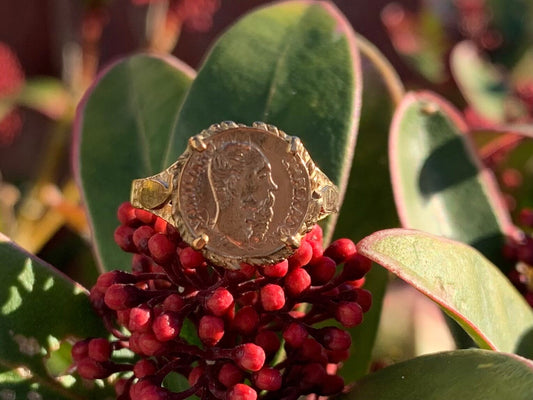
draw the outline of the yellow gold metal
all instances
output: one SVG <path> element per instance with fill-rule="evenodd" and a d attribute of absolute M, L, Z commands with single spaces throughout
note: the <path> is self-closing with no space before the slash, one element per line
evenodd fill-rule
<path fill-rule="evenodd" d="M 338 210 L 339 194 L 337 188 L 315 164 L 299 138 L 288 135 L 274 126 L 256 121 L 252 127 L 228 121 L 211 126 L 189 139 L 187 148 L 174 164 L 157 175 L 132 181 L 131 202 L 136 207 L 148 210 L 169 222 L 178 229 L 183 239 L 213 263 L 227 268 L 238 269 L 242 263 L 260 265 L 276 263 L 289 256 L 299 247 L 303 236 L 311 229 L 317 221 Z"/>
<path fill-rule="evenodd" d="M 209 241 L 209 238 L 207 234 L 203 233 L 201 235 L 195 238 L 192 242 L 191 246 L 197 251 L 202 249 L 206 246 Z"/>
<path fill-rule="evenodd" d="M 300 247 L 301 243 L 301 235 L 294 235 L 282 239 L 282 241 L 294 249 L 296 249 Z"/>
<path fill-rule="evenodd" d="M 288 148 L 288 152 L 292 153 L 290 154 L 295 154 L 297 153 L 300 146 L 301 146 L 301 142 L 299 138 L 294 136 L 290 137 L 290 140 Z"/>
<path fill-rule="evenodd" d="M 197 135 L 192 137 L 189 140 L 189 145 L 195 150 L 200 152 L 206 150 L 207 146 L 203 140 L 202 139 L 202 138 Z"/>

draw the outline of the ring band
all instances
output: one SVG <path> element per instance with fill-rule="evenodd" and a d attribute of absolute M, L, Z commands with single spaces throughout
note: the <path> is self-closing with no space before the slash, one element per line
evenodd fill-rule
<path fill-rule="evenodd" d="M 321 219 L 332 213 L 338 212 L 339 190 L 314 163 L 299 138 L 288 135 L 274 126 L 259 122 L 249 126 L 232 122 L 223 122 L 214 125 L 189 139 L 187 148 L 174 164 L 154 176 L 133 180 L 131 192 L 131 203 L 135 207 L 147 210 L 162 218 L 179 230 L 183 240 L 197 250 L 201 250 L 205 257 L 217 265 L 232 269 L 238 269 L 242 263 L 260 265 L 276 263 L 289 256 L 299 247 L 302 237 Z"/>

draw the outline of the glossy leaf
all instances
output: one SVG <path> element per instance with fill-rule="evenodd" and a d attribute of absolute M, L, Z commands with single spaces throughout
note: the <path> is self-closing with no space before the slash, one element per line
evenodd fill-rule
<path fill-rule="evenodd" d="M 511 235 L 514 231 L 493 176 L 481 164 L 466 133 L 466 126 L 457 112 L 446 102 L 428 92 L 408 93 L 396 112 L 391 127 L 389 151 L 390 155 L 390 167 L 396 205 L 403 227 L 422 230 L 468 243 L 479 250 L 488 258 L 501 267 L 505 264 L 502 253 L 506 233 Z"/>
<path fill-rule="evenodd" d="M 42 261 L 25 252 L 0 233 L 0 313 L 0 388 L 8 393 L 14 393 L 17 398 L 31 398 L 28 393 L 33 392 L 41 394 L 41 398 L 70 399 L 81 396 L 88 399 L 101 399 L 104 393 L 101 389 L 86 387 L 73 377 L 65 376 L 56 379 L 51 376 L 52 371 L 47 360 L 63 340 L 95 336 L 105 336 L 106 332 L 101 321 L 91 307 L 86 290 Z"/>
<path fill-rule="evenodd" d="M 132 179 L 153 175 L 166 168 L 165 160 L 172 137 L 172 133 L 182 101 L 194 74 L 190 69 L 173 58 L 136 55 L 117 62 L 105 70 L 89 90 L 78 109 L 76 123 L 74 160 L 76 173 L 88 211 L 97 255 L 104 270 L 130 268 L 130 256 L 119 249 L 113 240 L 113 233 L 118 224 L 115 212 L 121 203 L 129 200 Z"/>
<path fill-rule="evenodd" d="M 533 362 L 514 355 L 474 349 L 440 353 L 416 358 L 390 366 L 367 376 L 356 383 L 351 392 L 344 397 L 351 400 L 365 399 L 380 400 L 415 399 L 447 400 L 452 399 L 487 400 L 530 400 L 533 396 Z"/>
<path fill-rule="evenodd" d="M 506 100 L 509 95 L 509 90 L 503 77 L 501 72 L 499 71 L 479 54 L 479 51 L 473 42 L 465 41 L 456 45 L 451 54 L 450 64 L 452 73 L 464 97 L 477 113 L 487 120 L 494 123 L 501 123 L 505 121 L 505 104 Z"/>
<path fill-rule="evenodd" d="M 248 124 L 259 121 L 273 124 L 289 134 L 300 137 L 316 163 L 344 193 L 352 158 L 358 120 L 361 91 L 359 59 L 351 27 L 337 9 L 329 3 L 318 1 L 289 1 L 262 8 L 242 18 L 217 41 L 200 70 L 184 103 L 165 164 L 170 165 L 185 149 L 187 138 L 212 124 L 227 120 Z M 334 217 L 330 217 L 326 227 L 326 236 L 330 235 Z"/>
<path fill-rule="evenodd" d="M 419 231 L 400 229 L 392 229 L 378 232 L 363 239 L 357 246 L 359 252 L 398 276 L 440 305 L 450 316 L 456 320 L 481 348 L 492 349 L 507 352 L 514 352 L 519 348 L 529 356 L 533 355 L 533 341 L 526 336 L 533 331 L 533 312 L 522 297 L 500 271 L 476 250 L 467 245 Z M 524 346 L 523 340 L 528 340 L 529 346 Z"/>
<path fill-rule="evenodd" d="M 364 88 L 359 132 L 344 202 L 340 211 L 334 234 L 334 238 L 348 237 L 355 241 L 359 240 L 377 230 L 399 226 L 398 216 L 395 209 L 394 200 L 390 179 L 388 152 L 388 132 L 393 112 L 393 105 L 380 78 L 381 73 L 369 67 L 368 63 L 364 63 Z M 362 57 L 363 62 L 367 61 L 367 57 Z"/>
<path fill-rule="evenodd" d="M 379 74 L 366 63 L 367 58 L 362 53 L 364 87 L 360 126 L 357 143 L 344 202 L 335 227 L 334 238 L 347 237 L 356 241 L 373 232 L 380 229 L 395 227 L 399 224 L 394 204 L 388 164 L 387 149 L 388 131 L 392 110 L 391 100 L 387 95 Z M 352 337 L 351 357 L 345 361 L 340 373 L 347 382 L 352 382 L 367 373 L 370 366 L 372 351 L 376 338 L 384 294 L 388 281 L 388 273 L 381 267 L 376 266 L 367 274 L 364 288 L 372 292 L 372 308 L 364 315 L 364 323 L 350 330 Z"/>

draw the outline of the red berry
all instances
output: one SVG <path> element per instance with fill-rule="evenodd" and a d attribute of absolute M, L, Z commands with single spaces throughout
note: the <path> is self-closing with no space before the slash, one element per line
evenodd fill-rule
<path fill-rule="evenodd" d="M 95 286 L 91 289 L 89 296 L 90 301 L 94 309 L 98 311 L 100 313 L 104 313 L 107 308 L 108 308 L 105 303 L 105 293 Z"/>
<path fill-rule="evenodd" d="M 282 309 L 285 304 L 285 294 L 283 289 L 281 286 L 274 284 L 268 284 L 261 288 L 260 295 L 261 303 L 265 311 L 276 311 Z"/>
<path fill-rule="evenodd" d="M 135 217 L 143 223 L 148 225 L 153 223 L 155 221 L 156 217 L 155 215 L 148 211 L 141 209 L 134 209 L 135 215 Z"/>
<path fill-rule="evenodd" d="M 218 376 L 218 381 L 228 388 L 232 387 L 242 381 L 244 377 L 242 370 L 238 368 L 235 364 L 229 362 L 222 365 L 219 371 Z"/>
<path fill-rule="evenodd" d="M 352 256 L 356 253 L 356 247 L 354 243 L 349 239 L 345 238 L 341 238 L 331 243 L 329 247 L 325 250 L 324 255 L 328 256 L 338 263 L 342 263 Z"/>
<path fill-rule="evenodd" d="M 256 305 L 259 300 L 259 293 L 256 291 L 250 291 L 248 292 L 243 294 L 238 298 L 237 303 L 242 306 L 252 306 Z"/>
<path fill-rule="evenodd" d="M 257 400 L 257 392 L 249 386 L 245 384 L 239 383 L 232 388 L 227 394 L 226 399 L 229 400 Z"/>
<path fill-rule="evenodd" d="M 200 320 L 198 326 L 198 335 L 201 340 L 205 344 L 209 346 L 213 346 L 221 340 L 224 335 L 224 322 L 221 318 L 208 315 L 204 315 Z"/>
<path fill-rule="evenodd" d="M 317 243 L 322 243 L 323 237 L 323 231 L 319 224 L 315 224 L 311 230 L 305 235 L 304 240 L 308 241 L 310 243 L 316 242 Z"/>
<path fill-rule="evenodd" d="M 310 244 L 306 241 L 302 241 L 299 248 L 297 249 L 295 253 L 288 258 L 289 266 L 292 269 L 301 267 L 309 263 L 313 255 L 313 249 Z"/>
<path fill-rule="evenodd" d="M 175 338 L 179 335 L 181 328 L 182 321 L 178 314 L 171 312 L 163 313 L 156 317 L 152 325 L 152 330 L 158 340 L 163 341 L 168 341 Z"/>
<path fill-rule="evenodd" d="M 344 361 L 348 359 L 350 355 L 350 353 L 348 349 L 344 350 L 333 350 L 327 351 L 328 357 L 328 362 L 336 364 Z"/>
<path fill-rule="evenodd" d="M 101 362 L 108 361 L 111 355 L 112 350 L 109 341 L 103 338 L 95 338 L 90 341 L 88 345 L 88 356 L 93 359 Z"/>
<path fill-rule="evenodd" d="M 128 329 L 132 332 L 137 331 L 141 332 L 145 332 L 149 330 L 151 326 L 151 309 L 145 306 L 135 307 L 130 309 L 129 314 L 128 325 Z"/>
<path fill-rule="evenodd" d="M 351 345 L 351 337 L 349 333 L 340 329 L 333 327 L 327 327 L 320 329 L 319 334 L 322 340 L 321 341 L 325 347 L 331 350 L 339 351 L 348 349 Z"/>
<path fill-rule="evenodd" d="M 182 297 L 178 294 L 171 294 L 164 300 L 163 305 L 163 309 L 166 311 L 170 311 L 177 312 L 181 311 L 181 310 L 185 304 L 185 302 Z"/>
<path fill-rule="evenodd" d="M 329 396 L 333 395 L 338 394 L 343 390 L 344 386 L 344 382 L 343 378 L 337 375 L 326 375 L 320 383 L 320 394 L 325 396 Z"/>
<path fill-rule="evenodd" d="M 359 254 L 356 253 L 346 260 L 342 273 L 343 278 L 350 281 L 357 280 L 363 278 L 366 274 L 371 268 L 372 264 L 371 260 Z"/>
<path fill-rule="evenodd" d="M 145 377 L 151 375 L 155 374 L 157 370 L 157 367 L 154 361 L 150 359 L 140 359 L 135 365 L 133 371 L 136 377 L 140 379 Z"/>
<path fill-rule="evenodd" d="M 131 381 L 127 379 L 124 378 L 120 378 L 116 380 L 115 385 L 115 393 L 117 398 L 120 398 L 120 396 L 126 396 L 129 390 L 129 387 L 131 383 Z"/>
<path fill-rule="evenodd" d="M 357 280 L 349 281 L 344 282 L 348 284 L 355 289 L 363 287 L 366 281 L 366 277 L 364 277 L 362 278 Z"/>
<path fill-rule="evenodd" d="M 263 366 L 266 358 L 264 350 L 259 346 L 252 343 L 248 343 L 237 346 L 234 350 L 234 359 L 237 364 L 242 368 L 246 370 L 252 371 L 256 371 L 260 370 Z"/>
<path fill-rule="evenodd" d="M 149 254 L 148 243 L 149 239 L 156 233 L 153 228 L 147 225 L 142 225 L 134 231 L 133 236 L 133 242 L 139 252 L 146 254 Z"/>
<path fill-rule="evenodd" d="M 129 225 L 134 223 L 136 219 L 135 212 L 135 207 L 134 209 L 130 202 L 123 202 L 118 208 L 117 213 L 117 217 L 120 223 L 124 225 Z"/>
<path fill-rule="evenodd" d="M 137 283 L 137 278 L 133 275 L 123 271 L 116 270 L 110 271 L 102 274 L 98 278 L 94 287 L 98 290 L 104 292 L 113 284 L 120 283 L 124 284 L 131 283 Z"/>
<path fill-rule="evenodd" d="M 300 324 L 296 323 L 292 323 L 287 326 L 283 332 L 283 337 L 287 345 L 294 348 L 298 348 L 301 347 L 304 341 L 308 337 L 308 333 L 304 326 Z"/>
<path fill-rule="evenodd" d="M 255 385 L 258 388 L 262 390 L 275 391 L 280 389 L 282 384 L 282 377 L 280 371 L 274 368 L 266 367 L 260 370 L 253 375 L 253 381 Z"/>
<path fill-rule="evenodd" d="M 139 340 L 142 334 L 142 332 L 132 332 L 128 342 L 129 346 L 129 349 L 133 352 L 137 354 L 142 354 L 142 351 L 139 344 Z"/>
<path fill-rule="evenodd" d="M 362 322 L 363 318 L 363 312 L 361 307 L 358 303 L 354 302 L 340 302 L 335 311 L 335 318 L 342 324 L 346 327 L 353 327 L 358 325 Z"/>
<path fill-rule="evenodd" d="M 138 340 L 138 345 L 140 349 L 145 355 L 150 356 L 158 355 L 163 352 L 165 347 L 163 343 L 157 339 L 153 333 L 149 332 L 146 332 L 141 334 Z"/>
<path fill-rule="evenodd" d="M 232 323 L 234 328 L 240 333 L 245 335 L 249 335 L 255 331 L 259 322 L 259 315 L 253 306 L 246 306 L 237 311 L 237 312 Z"/>
<path fill-rule="evenodd" d="M 263 348 L 267 356 L 275 354 L 279 349 L 281 342 L 277 335 L 274 331 L 270 330 L 261 330 L 256 336 L 254 342 L 258 345 Z"/>
<path fill-rule="evenodd" d="M 298 296 L 306 290 L 311 286 L 311 278 L 309 274 L 305 269 L 301 268 L 297 268 L 290 271 L 285 279 L 285 287 L 288 293 L 293 296 Z"/>
<path fill-rule="evenodd" d="M 195 250 L 190 247 L 185 247 L 179 251 L 179 256 L 180 262 L 184 269 L 195 269 L 205 264 L 205 260 L 201 252 Z"/>
<path fill-rule="evenodd" d="M 168 391 L 159 386 L 154 384 L 148 380 L 141 380 L 131 386 L 129 393 L 131 400 L 164 400 L 168 399 Z"/>
<path fill-rule="evenodd" d="M 77 371 L 79 375 L 86 379 L 102 379 L 107 377 L 114 371 L 111 371 L 102 363 L 90 358 L 86 358 L 76 363 Z"/>
<path fill-rule="evenodd" d="M 159 233 L 167 233 L 167 222 L 161 218 L 160 217 L 156 217 L 156 219 L 154 223 L 154 230 Z"/>
<path fill-rule="evenodd" d="M 143 302 L 146 297 L 144 291 L 132 285 L 120 284 L 113 284 L 107 289 L 104 299 L 106 305 L 113 310 L 122 310 L 127 308 L 131 308 L 138 305 Z"/>
<path fill-rule="evenodd" d="M 86 340 L 81 340 L 75 343 L 71 350 L 71 354 L 74 361 L 79 361 L 84 359 L 88 357 L 88 347 L 90 339 L 84 339 Z"/>
<path fill-rule="evenodd" d="M 233 305 L 234 300 L 232 295 L 226 288 L 218 287 L 207 300 L 206 303 L 207 308 L 213 315 L 218 316 L 222 316 L 228 312 Z"/>
<path fill-rule="evenodd" d="M 307 361 L 312 361 L 324 364 L 327 363 L 327 353 L 325 348 L 319 342 L 312 338 L 305 338 L 299 350 L 302 358 Z"/>
<path fill-rule="evenodd" d="M 148 241 L 148 248 L 152 257 L 157 263 L 162 265 L 167 264 L 171 260 L 174 255 L 175 249 L 175 245 L 171 242 L 167 236 L 163 234 L 157 233 L 151 237 Z"/>
<path fill-rule="evenodd" d="M 366 313 L 370 308 L 372 304 L 372 295 L 370 291 L 363 289 L 358 288 L 360 289 L 356 289 L 357 295 L 357 302 L 361 307 L 363 312 Z"/>
<path fill-rule="evenodd" d="M 305 390 L 306 393 L 309 393 L 312 389 L 320 384 L 327 374 L 325 368 L 321 364 L 317 363 L 310 363 L 302 367 L 301 372 L 300 387 Z"/>
<path fill-rule="evenodd" d="M 150 272 L 153 261 L 148 257 L 144 255 L 140 254 L 134 254 L 132 258 L 132 271 L 134 274 L 137 273 Z"/>
<path fill-rule="evenodd" d="M 287 260 L 284 260 L 276 264 L 263 266 L 262 270 L 262 274 L 265 276 L 273 278 L 280 278 L 286 275 L 287 274 L 289 265 Z"/>
<path fill-rule="evenodd" d="M 135 245 L 133 241 L 133 236 L 134 230 L 132 227 L 121 225 L 115 229 L 114 234 L 114 239 L 115 241 L 121 249 L 127 252 L 134 252 L 137 250 Z"/>
<path fill-rule="evenodd" d="M 328 282 L 332 279 L 335 274 L 336 270 L 336 264 L 334 260 L 328 257 L 322 256 L 311 262 L 308 268 L 311 279 L 313 285 L 322 285 Z"/>
<path fill-rule="evenodd" d="M 244 275 L 245 279 L 250 279 L 255 275 L 256 271 L 256 267 L 252 265 L 244 263 L 243 262 L 240 266 L 239 272 Z"/>

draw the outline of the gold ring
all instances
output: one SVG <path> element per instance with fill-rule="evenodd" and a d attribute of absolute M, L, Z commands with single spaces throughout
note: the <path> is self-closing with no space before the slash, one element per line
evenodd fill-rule
<path fill-rule="evenodd" d="M 201 250 L 205 257 L 217 265 L 232 269 L 238 269 L 242 263 L 260 265 L 276 263 L 289 256 L 300 246 L 301 239 L 314 225 L 317 221 L 338 210 L 339 190 L 314 163 L 298 137 L 288 135 L 274 126 L 256 121 L 251 127 L 233 122 L 224 122 L 214 125 L 189 139 L 187 148 L 174 164 L 154 176 L 133 180 L 130 200 L 134 207 L 145 209 L 164 219 L 178 229 L 184 241 L 197 250 Z"/>

